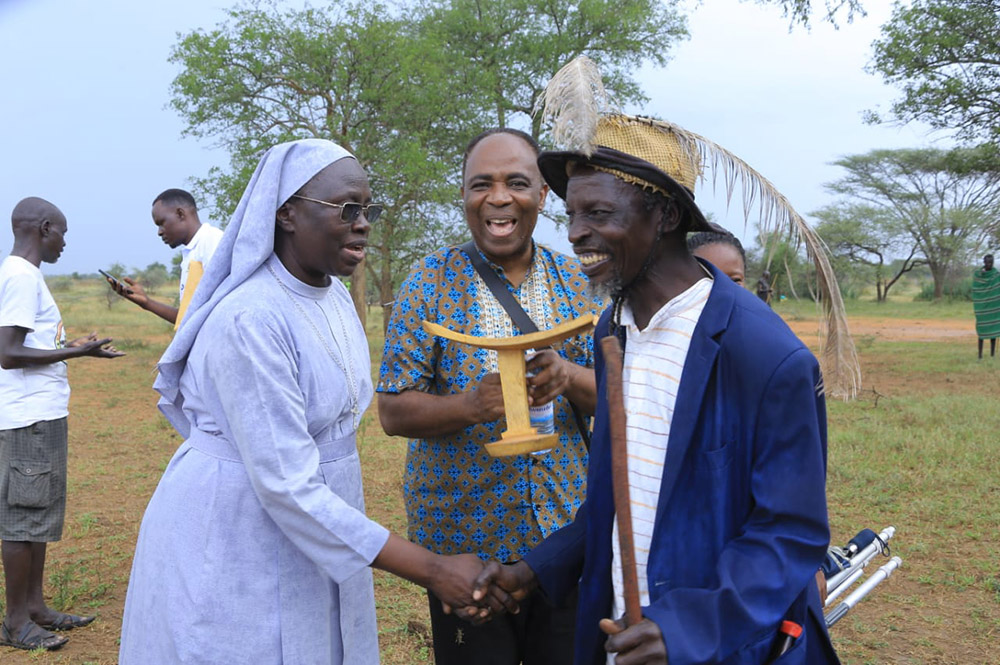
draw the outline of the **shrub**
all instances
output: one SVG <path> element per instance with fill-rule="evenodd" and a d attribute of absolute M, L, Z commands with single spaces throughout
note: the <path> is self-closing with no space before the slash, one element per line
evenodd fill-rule
<path fill-rule="evenodd" d="M 943 290 L 943 299 L 955 301 L 972 301 L 972 278 L 968 277 L 950 284 L 946 284 Z M 934 301 L 934 284 L 932 283 L 923 283 L 919 293 L 914 297 L 914 301 Z"/>

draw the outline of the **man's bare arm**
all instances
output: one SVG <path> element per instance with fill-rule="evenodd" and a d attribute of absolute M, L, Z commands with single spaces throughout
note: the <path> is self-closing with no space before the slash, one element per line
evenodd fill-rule
<path fill-rule="evenodd" d="M 415 389 L 406 390 L 400 393 L 378 393 L 378 405 L 380 421 L 387 434 L 412 438 L 424 438 L 450 435 L 474 424 L 493 421 L 504 415 L 502 391 L 498 374 L 488 374 L 478 386 L 470 391 L 449 395 L 434 395 Z"/>
<path fill-rule="evenodd" d="M 121 296 L 142 308 L 156 315 L 172 324 L 176 322 L 178 309 L 164 303 L 149 298 L 140 284 L 128 277 L 124 277 L 122 282 L 113 283 L 109 278 L 108 282 L 112 289 Z"/>
<path fill-rule="evenodd" d="M 35 349 L 24 345 L 28 330 L 18 326 L 2 326 L 0 330 L 0 366 L 4 369 L 14 369 L 51 364 L 77 357 L 87 356 L 113 358 L 125 355 L 110 346 L 111 338 L 98 339 L 94 332 L 86 338 L 74 341 L 76 345 L 58 349 Z"/>

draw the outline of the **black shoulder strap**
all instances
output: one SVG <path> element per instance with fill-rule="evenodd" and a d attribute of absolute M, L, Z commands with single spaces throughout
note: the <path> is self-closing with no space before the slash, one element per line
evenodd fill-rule
<path fill-rule="evenodd" d="M 470 259 L 471 263 L 487 286 L 518 328 L 523 334 L 536 333 L 539 329 L 517 300 L 502 282 L 498 274 L 485 263 L 474 242 L 470 240 L 459 247 Z M 570 400 L 569 402 L 578 428 L 588 450 L 590 446 L 590 434 L 586 419 L 577 405 Z"/>
<path fill-rule="evenodd" d="M 529 334 L 540 330 L 510 291 L 505 286 L 496 272 L 486 264 L 474 243 L 471 239 L 459 248 L 468 255 L 472 264 L 498 301 L 506 311 L 514 323 L 523 334 Z"/>

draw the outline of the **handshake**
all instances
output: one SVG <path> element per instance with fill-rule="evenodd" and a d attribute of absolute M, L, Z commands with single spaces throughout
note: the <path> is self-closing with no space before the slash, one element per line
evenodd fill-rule
<path fill-rule="evenodd" d="M 444 610 L 476 625 L 488 622 L 496 615 L 506 612 L 516 614 L 519 610 L 518 603 L 529 595 L 538 585 L 538 580 L 533 570 L 523 561 L 505 565 L 492 560 L 484 564 L 475 554 L 463 554 L 452 556 L 439 556 L 437 575 L 426 585 L 442 602 Z M 624 665 L 667 665 L 667 655 L 663 636 L 658 625 L 645 617 L 630 627 L 622 617 L 616 620 L 605 618 L 597 625 L 607 637 L 604 647 L 607 652 L 617 654 L 616 664 Z"/>
<path fill-rule="evenodd" d="M 519 610 L 518 602 L 524 599 L 537 585 L 537 579 L 531 568 L 522 561 L 507 565 L 494 561 L 484 563 L 475 555 L 469 553 L 442 558 L 440 574 L 430 581 L 428 588 L 441 600 L 445 613 L 451 613 L 476 625 L 489 621 L 496 615 L 506 612 L 516 614 Z"/>

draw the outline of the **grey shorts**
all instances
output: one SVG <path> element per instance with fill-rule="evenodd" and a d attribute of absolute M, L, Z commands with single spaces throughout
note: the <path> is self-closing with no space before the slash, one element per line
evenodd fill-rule
<path fill-rule="evenodd" d="M 0 430 L 0 540 L 27 542 L 51 542 L 60 540 L 64 522 L 66 499 L 67 443 L 67 418 L 38 422 L 23 428 Z"/>

